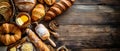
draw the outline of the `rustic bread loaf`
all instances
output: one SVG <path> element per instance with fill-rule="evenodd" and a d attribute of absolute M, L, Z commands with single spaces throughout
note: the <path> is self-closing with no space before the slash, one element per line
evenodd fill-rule
<path fill-rule="evenodd" d="M 14 0 L 15 4 L 18 8 L 20 11 L 27 11 L 27 12 L 32 10 L 36 3 L 36 0 Z"/>

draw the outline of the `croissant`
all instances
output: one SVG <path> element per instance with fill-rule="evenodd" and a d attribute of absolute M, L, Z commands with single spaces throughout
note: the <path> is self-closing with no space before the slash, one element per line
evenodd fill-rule
<path fill-rule="evenodd" d="M 4 23 L 4 25 L 3 23 L 1 27 L 0 25 L 0 40 L 3 44 L 8 45 L 12 44 L 13 43 L 14 43 L 21 38 L 21 32 L 19 28 L 13 24 Z M 11 29 L 12 29 L 12 30 L 11 31 Z"/>
<path fill-rule="evenodd" d="M 36 0 L 14 0 L 15 4 L 18 8 L 20 11 L 27 11 L 28 12 L 32 10 L 36 3 Z"/>
<path fill-rule="evenodd" d="M 43 5 L 41 4 L 37 4 L 33 10 L 32 13 L 32 21 L 37 21 L 42 19 L 45 14 L 45 9 Z"/>
<path fill-rule="evenodd" d="M 48 11 L 45 16 L 45 21 L 48 21 L 54 18 L 55 18 L 55 16 L 59 15 L 64 11 L 68 9 L 66 8 L 68 8 L 73 5 L 73 4 L 75 0 L 60 0 L 60 1 L 54 4 Z"/>

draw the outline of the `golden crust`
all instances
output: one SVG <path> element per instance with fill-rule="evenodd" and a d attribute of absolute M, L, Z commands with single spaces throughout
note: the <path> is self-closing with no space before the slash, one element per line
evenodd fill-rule
<path fill-rule="evenodd" d="M 16 42 L 15 38 L 12 34 L 10 37 L 11 42 L 14 42 L 12 43 Z"/>
<path fill-rule="evenodd" d="M 5 45 L 9 45 L 11 43 L 10 40 L 10 36 L 11 35 L 7 34 L 5 36 Z"/>
<path fill-rule="evenodd" d="M 51 11 L 48 11 L 46 15 L 47 16 L 51 16 L 49 17 L 53 18 L 57 15 L 53 12 Z"/>
<path fill-rule="evenodd" d="M 14 43 L 21 38 L 21 32 L 19 28 L 13 24 L 4 23 L 1 27 L 0 25 L 0 30 L 3 30 L 0 35 L 0 41 L 6 45 L 10 45 L 10 44 Z"/>
<path fill-rule="evenodd" d="M 56 15 L 58 15 L 62 13 L 62 12 L 59 8 L 55 7 L 51 7 L 50 10 L 56 13 Z"/>
<path fill-rule="evenodd" d="M 2 25 L 4 32 L 9 33 L 10 32 L 8 23 L 6 23 Z"/>
<path fill-rule="evenodd" d="M 45 4 L 52 5 L 57 1 L 55 0 L 43 0 L 47 3 Z"/>
<path fill-rule="evenodd" d="M 37 4 L 36 6 L 32 11 L 32 20 L 35 21 L 41 20 L 45 14 L 45 9 L 43 5 L 41 4 Z"/>
<path fill-rule="evenodd" d="M 48 12 L 50 11 L 56 14 L 56 16 L 61 14 L 62 12 L 66 10 L 71 6 L 72 6 L 75 0 L 60 0 L 60 1 L 54 4 L 48 11 L 45 16 L 45 19 L 43 20 L 48 21 L 49 21 L 54 18 L 52 17 L 56 17 L 54 16 L 49 16 L 50 13 Z M 52 15 L 52 14 L 51 13 L 51 15 Z"/>

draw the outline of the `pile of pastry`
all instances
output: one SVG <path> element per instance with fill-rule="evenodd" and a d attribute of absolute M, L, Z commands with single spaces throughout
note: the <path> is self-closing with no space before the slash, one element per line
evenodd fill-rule
<path fill-rule="evenodd" d="M 61 14 L 70 7 L 72 6 L 75 0 L 58 0 L 60 1 L 52 0 L 10 0 L 8 1 L 4 0 L 0 0 L 0 41 L 4 46 L 8 46 L 8 47 L 7 51 L 67 51 L 66 47 L 62 46 L 64 47 L 57 48 L 56 46 L 57 46 L 55 42 L 50 38 L 51 36 L 49 35 L 53 35 L 55 38 L 56 40 L 59 36 L 58 32 L 57 34 L 56 32 L 58 28 L 58 24 L 53 20 L 56 16 Z M 44 24 L 40 22 L 47 22 L 50 24 Z M 51 22 L 48 22 L 49 21 Z"/>

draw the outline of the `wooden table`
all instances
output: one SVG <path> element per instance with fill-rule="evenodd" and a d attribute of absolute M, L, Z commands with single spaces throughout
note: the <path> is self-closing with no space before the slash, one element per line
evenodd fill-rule
<path fill-rule="evenodd" d="M 70 50 L 68 51 L 116 51 L 120 50 L 119 47 L 120 49 L 120 37 L 119 39 L 120 35 L 119 36 L 120 32 L 120 23 L 119 25 L 120 21 L 120 0 L 76 0 L 76 1 L 73 6 L 62 14 L 58 16 L 55 20 L 57 21 L 60 26 L 59 27 L 58 33 L 60 33 L 60 37 L 58 41 L 55 42 L 61 45 L 62 44 L 63 44 L 67 46 Z M 0 0 L 1 1 L 3 0 Z"/>
<path fill-rule="evenodd" d="M 120 34 L 119 36 L 120 32 L 120 4 L 119 5 L 120 1 L 118 0 L 76 0 L 76 1 L 72 7 L 59 16 L 55 19 L 58 23 L 60 25 L 59 28 L 58 32 L 60 33 L 60 39 L 59 37 L 60 44 L 64 44 L 70 49 L 72 50 L 70 51 L 118 51 L 118 50 L 120 47 Z"/>

